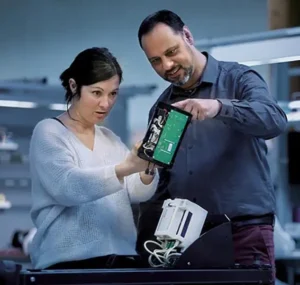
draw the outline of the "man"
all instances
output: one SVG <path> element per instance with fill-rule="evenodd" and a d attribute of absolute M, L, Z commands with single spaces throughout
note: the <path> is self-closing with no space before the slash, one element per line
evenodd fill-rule
<path fill-rule="evenodd" d="M 275 207 L 275 197 L 266 156 L 267 152 L 265 141 L 281 134 L 285 129 L 287 122 L 286 116 L 269 93 L 266 83 L 258 73 L 246 66 L 231 62 L 218 61 L 207 53 L 198 51 L 195 47 L 193 37 L 189 29 L 175 13 L 163 9 L 147 17 L 140 26 L 138 36 L 140 45 L 153 68 L 161 78 L 171 83 L 156 102 L 164 101 L 191 113 L 194 119 L 188 128 L 172 169 L 161 171 L 160 182 L 155 197 L 149 202 L 141 205 L 138 227 L 139 233 L 138 250 L 142 252 L 144 240 L 152 239 L 161 211 L 161 204 L 164 199 L 177 197 L 188 199 L 198 204 L 208 211 L 209 215 L 227 215 L 232 221 L 235 262 L 249 266 L 258 260 L 263 264 L 274 264 L 273 228 Z M 156 103 L 150 111 L 150 117 L 154 110 Z"/>

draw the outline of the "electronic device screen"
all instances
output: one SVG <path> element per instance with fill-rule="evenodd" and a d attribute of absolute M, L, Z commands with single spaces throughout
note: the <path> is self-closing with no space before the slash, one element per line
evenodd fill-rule
<path fill-rule="evenodd" d="M 169 168 L 173 167 L 174 160 L 187 127 L 191 119 L 192 115 L 173 106 L 159 101 L 155 110 L 142 143 L 142 144 L 138 150 L 138 156 L 159 166 Z"/>

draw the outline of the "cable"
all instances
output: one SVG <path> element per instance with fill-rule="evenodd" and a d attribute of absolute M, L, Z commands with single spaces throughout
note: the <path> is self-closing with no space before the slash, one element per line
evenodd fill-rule
<path fill-rule="evenodd" d="M 151 240 L 144 242 L 144 247 L 146 250 L 150 255 L 148 259 L 148 261 L 151 267 L 163 267 L 163 266 L 165 262 L 165 258 L 163 254 L 165 251 L 165 242 L 163 242 L 159 243 Z M 148 249 L 147 244 L 150 243 L 151 243 L 159 247 L 161 249 L 156 249 L 152 251 Z M 151 259 L 153 259 L 154 256 L 156 259 L 155 261 Z"/>
<path fill-rule="evenodd" d="M 155 173 L 155 164 L 152 164 L 152 168 L 150 169 L 149 170 L 149 174 L 153 176 Z"/>
<path fill-rule="evenodd" d="M 143 144 L 144 149 L 151 150 L 153 151 L 154 148 L 152 144 L 151 146 L 151 142 L 149 146 L 148 143 L 149 142 L 147 142 Z"/>
<path fill-rule="evenodd" d="M 153 151 L 151 150 L 153 149 L 148 148 L 144 148 L 144 153 L 148 158 L 152 158 L 151 157 L 147 152 L 149 150 Z"/>
<path fill-rule="evenodd" d="M 178 240 L 158 240 L 158 242 L 152 241 L 153 240 L 149 240 L 144 243 L 144 247 L 146 251 L 150 254 L 148 260 L 150 266 L 153 267 L 172 267 L 177 258 L 175 258 L 181 256 L 181 252 L 180 254 L 177 249 L 176 249 L 180 243 Z M 147 246 L 148 243 L 151 243 L 159 247 L 159 249 L 154 249 L 152 252 Z"/>
<path fill-rule="evenodd" d="M 155 175 L 155 164 L 152 163 L 152 166 L 150 170 L 150 166 L 151 162 L 149 160 L 148 165 L 145 171 L 146 176 L 147 175 L 153 175 L 151 176 Z"/>
<path fill-rule="evenodd" d="M 151 175 L 150 170 L 150 160 L 148 163 L 147 169 L 146 167 L 145 174 L 147 175 Z"/>

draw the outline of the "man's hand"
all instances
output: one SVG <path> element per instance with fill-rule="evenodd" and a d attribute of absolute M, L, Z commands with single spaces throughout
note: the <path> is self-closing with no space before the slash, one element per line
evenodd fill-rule
<path fill-rule="evenodd" d="M 191 118 L 194 120 L 204 120 L 206 119 L 215 117 L 219 112 L 221 107 L 221 103 L 217 100 L 211 99 L 185 99 L 187 100 L 180 101 L 173 104 L 172 105 L 187 112 L 191 113 L 193 117 Z"/>

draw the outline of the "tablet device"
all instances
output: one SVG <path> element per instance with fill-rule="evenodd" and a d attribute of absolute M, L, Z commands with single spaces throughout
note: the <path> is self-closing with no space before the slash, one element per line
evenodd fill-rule
<path fill-rule="evenodd" d="M 192 116 L 191 114 L 173 106 L 160 101 L 156 107 L 147 129 L 146 133 L 141 145 L 138 150 L 138 156 L 143 159 L 165 168 L 172 168 L 176 155 L 189 123 L 190 123 Z"/>

